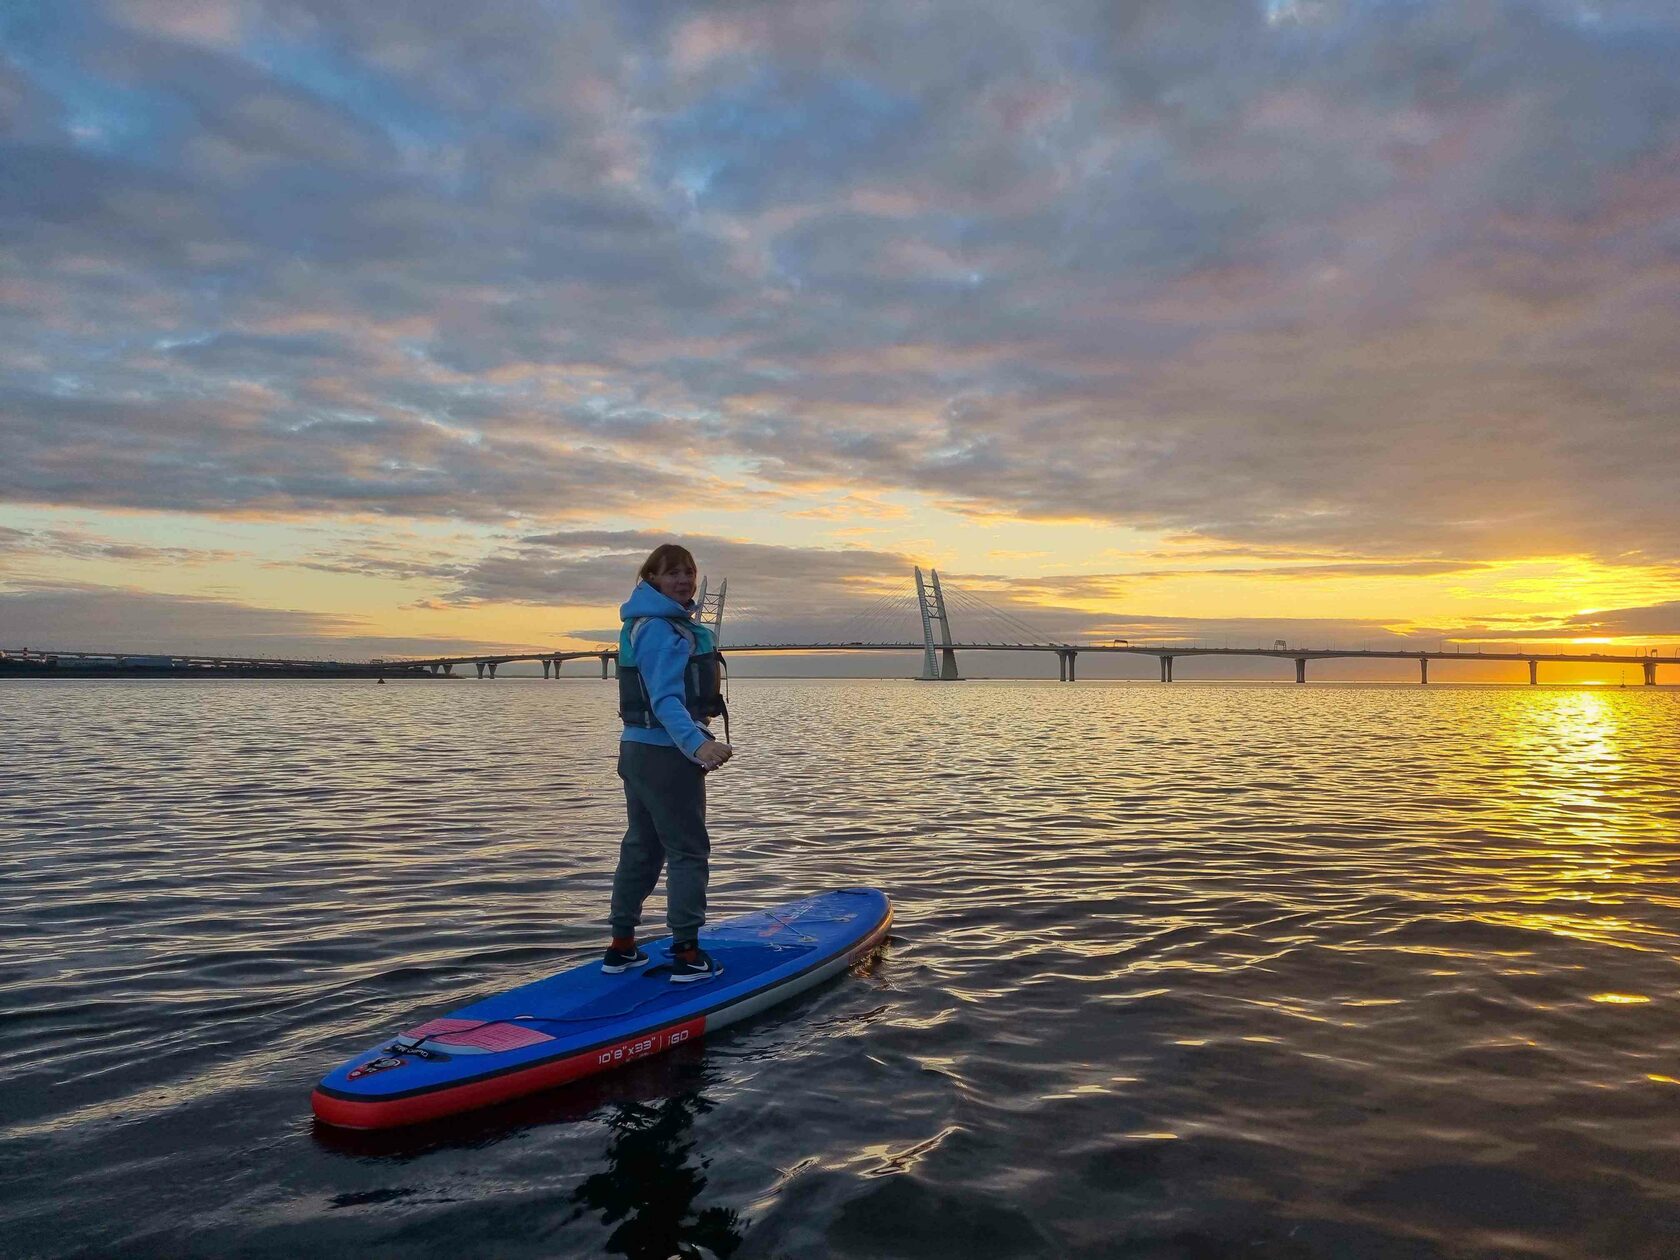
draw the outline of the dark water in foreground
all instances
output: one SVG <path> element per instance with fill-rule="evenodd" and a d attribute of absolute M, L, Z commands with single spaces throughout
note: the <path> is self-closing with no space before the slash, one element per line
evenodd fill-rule
<path fill-rule="evenodd" d="M 1680 694 L 1673 690 L 1252 685 L 740 681 L 733 688 L 741 756 L 713 782 L 714 917 L 830 886 L 874 882 L 897 901 L 895 940 L 873 967 L 691 1050 L 441 1130 L 370 1140 L 315 1129 L 306 1098 L 327 1067 L 417 1016 L 551 972 L 595 953 L 620 826 L 611 692 L 597 680 L 492 683 L 112 682 L 0 683 L 0 1253 L 161 1255 L 642 1256 L 1659 1257 L 1680 1247 Z"/>

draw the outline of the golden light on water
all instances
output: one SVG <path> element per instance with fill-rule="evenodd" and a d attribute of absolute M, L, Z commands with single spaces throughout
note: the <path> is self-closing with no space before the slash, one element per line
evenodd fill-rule
<path fill-rule="evenodd" d="M 1514 706 L 1520 720 L 1501 724 L 1497 741 L 1512 768 L 1498 795 L 1503 809 L 1520 821 L 1541 846 L 1593 843 L 1615 832 L 1607 825 L 1615 811 L 1618 784 L 1625 776 L 1618 706 L 1603 694 L 1574 690 L 1537 693 L 1532 704 Z M 1605 860 L 1605 854 L 1594 854 L 1594 863 Z"/>
<path fill-rule="evenodd" d="M 1565 937 L 1585 943 L 1641 952 L 1660 952 L 1667 944 L 1647 944 L 1631 938 L 1645 932 L 1643 926 L 1627 919 L 1554 914 L 1489 912 L 1476 914 L 1474 918 L 1479 922 Z"/>
<path fill-rule="evenodd" d="M 1524 839 L 1502 850 L 1492 883 L 1471 893 L 1472 917 L 1480 923 L 1628 951 L 1659 953 L 1671 948 L 1667 936 L 1624 909 L 1643 878 L 1644 867 L 1629 845 L 1628 817 L 1639 791 L 1639 724 L 1630 708 L 1636 696 L 1571 689 L 1514 697 L 1485 747 L 1495 775 L 1477 785 L 1483 803 L 1502 817 L 1500 832 Z M 1607 990 L 1590 995 L 1594 1003 L 1638 1006 L 1652 1000 L 1639 992 Z M 1534 908 L 1534 902 L 1554 903 L 1556 908 Z"/>

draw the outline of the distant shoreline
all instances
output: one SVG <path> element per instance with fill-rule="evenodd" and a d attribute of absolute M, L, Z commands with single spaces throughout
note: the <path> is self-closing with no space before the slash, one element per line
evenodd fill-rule
<path fill-rule="evenodd" d="M 439 679 L 459 676 L 397 666 L 366 666 L 340 665 L 315 667 L 231 666 L 205 667 L 181 667 L 133 665 L 70 666 L 57 663 L 0 659 L 0 678 L 23 678 L 47 680 L 69 680 L 99 678 L 216 679 L 220 678 L 305 679 Z"/>

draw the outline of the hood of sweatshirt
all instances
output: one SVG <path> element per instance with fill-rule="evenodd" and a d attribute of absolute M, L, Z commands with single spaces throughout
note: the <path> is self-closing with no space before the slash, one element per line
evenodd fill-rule
<path fill-rule="evenodd" d="M 692 603 L 685 607 L 666 596 L 644 580 L 638 583 L 627 600 L 619 608 L 621 620 L 645 617 L 680 618 L 691 617 L 696 607 Z"/>

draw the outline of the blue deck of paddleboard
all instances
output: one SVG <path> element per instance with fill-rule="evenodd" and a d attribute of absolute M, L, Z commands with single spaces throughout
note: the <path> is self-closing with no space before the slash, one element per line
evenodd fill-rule
<path fill-rule="evenodd" d="M 715 979 L 685 984 L 669 981 L 669 938 L 643 944 L 651 960 L 649 966 L 612 976 L 602 973 L 598 958 L 574 968 L 447 1012 L 438 1017 L 463 1020 L 519 1022 L 555 1038 L 526 1047 L 491 1053 L 453 1053 L 446 1044 L 426 1043 L 427 1048 L 448 1056 L 436 1060 L 412 1059 L 401 1069 L 350 1080 L 348 1073 L 391 1046 L 394 1034 L 329 1073 L 320 1084 L 339 1093 L 375 1101 L 462 1082 L 570 1054 L 694 1018 L 780 986 L 858 946 L 879 924 L 887 912 L 888 898 L 873 888 L 834 890 L 703 928 L 700 943 L 724 969 Z M 427 1021 L 415 1018 L 403 1027 L 416 1028 Z"/>

